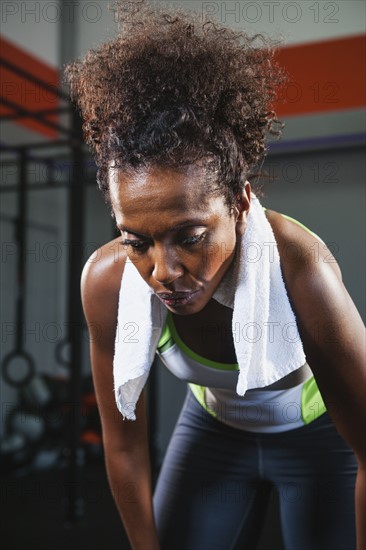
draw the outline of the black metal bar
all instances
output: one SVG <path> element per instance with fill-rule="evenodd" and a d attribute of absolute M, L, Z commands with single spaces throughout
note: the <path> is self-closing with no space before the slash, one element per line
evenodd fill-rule
<path fill-rule="evenodd" d="M 19 158 L 19 162 L 20 168 L 17 188 L 18 198 L 18 209 L 15 226 L 16 234 L 16 240 L 18 247 L 18 255 L 17 276 L 18 290 L 16 310 L 17 311 L 16 320 L 17 329 L 16 334 L 16 350 L 19 354 L 22 350 L 23 344 L 24 309 L 25 287 L 25 269 L 26 265 L 25 258 L 26 236 L 26 224 L 27 202 L 27 162 L 26 151 L 21 151 Z"/>
<path fill-rule="evenodd" d="M 43 89 L 47 90 L 55 95 L 60 98 L 65 100 L 69 102 L 70 100 L 69 96 L 65 93 L 61 91 L 58 87 L 50 85 L 50 84 L 36 77 L 35 75 L 12 63 L 0 56 L 0 65 L 2 65 L 9 70 L 25 79 L 35 83 L 42 87 Z"/>
<path fill-rule="evenodd" d="M 72 182 L 69 188 L 69 230 L 70 256 L 68 268 L 69 275 L 68 280 L 68 308 L 70 352 L 70 408 L 71 412 L 69 430 L 70 437 L 69 442 L 69 466 L 68 470 L 69 476 L 68 508 L 67 517 L 68 522 L 73 523 L 83 514 L 84 507 L 81 489 L 81 481 L 83 461 L 83 451 L 80 443 L 81 421 L 82 377 L 82 366 L 83 316 L 80 291 L 80 278 L 83 265 L 83 257 L 82 253 L 83 247 L 84 207 L 83 156 L 83 151 L 81 145 L 81 124 L 77 113 L 73 113 L 74 127 L 80 134 L 80 141 L 75 143 L 72 151 L 73 157 L 73 171 Z"/>
<path fill-rule="evenodd" d="M 55 156 L 54 155 L 45 157 L 41 156 L 28 155 L 28 161 L 30 162 L 35 161 L 33 162 L 43 163 L 47 165 L 53 166 L 54 168 L 63 169 L 63 165 L 59 166 L 62 161 L 70 161 L 70 154 L 69 152 L 66 154 L 62 154 Z M 11 158 L 5 159 L 1 161 L 2 166 L 7 166 L 18 165 L 18 155 L 17 158 Z M 96 169 L 96 165 L 94 160 L 90 156 L 86 155 L 84 166 L 92 167 Z M 1 156 L 1 150 L 0 153 Z"/>
<path fill-rule="evenodd" d="M 73 144 L 68 140 L 55 140 L 51 141 L 47 141 L 30 143 L 26 143 L 18 145 L 8 145 L 0 144 L 0 152 L 16 152 L 24 149 L 28 150 L 37 149 L 44 149 L 56 147 L 63 147 L 61 146 L 69 147 Z"/>
<path fill-rule="evenodd" d="M 63 168 L 63 165 L 58 164 L 64 161 L 70 161 L 70 153 L 59 155 L 57 157 L 53 155 L 45 157 L 41 156 L 36 156 L 28 155 L 28 162 L 33 162 L 31 161 L 42 163 L 61 169 Z M 2 166 L 11 166 L 13 165 L 18 166 L 18 153 L 16 158 L 9 158 L 1 161 Z M 84 166 L 88 166 L 96 168 L 95 162 L 92 158 L 85 155 Z"/>
<path fill-rule="evenodd" d="M 64 189 L 69 187 L 73 183 L 67 182 L 54 182 L 50 182 L 44 183 L 36 183 L 28 185 L 27 192 L 36 191 L 49 191 L 55 189 Z M 15 183 L 14 185 L 0 186 L 0 193 L 4 193 L 17 192 L 17 187 Z M 90 186 L 92 185 L 96 185 L 95 179 L 91 180 L 84 180 L 84 185 Z"/>
<path fill-rule="evenodd" d="M 18 113 L 22 114 L 24 117 L 33 119 L 46 126 L 59 132 L 67 135 L 71 137 L 73 135 L 68 128 L 66 128 L 56 123 L 50 121 L 46 119 L 41 115 L 37 115 L 36 112 L 29 111 L 29 110 L 1 96 L 0 100 L 4 105 L 14 110 Z"/>
<path fill-rule="evenodd" d="M 32 111 L 35 115 L 39 115 L 43 116 L 57 114 L 66 114 L 70 113 L 70 107 L 61 107 L 63 108 L 44 109 L 36 111 Z M 29 115 L 24 114 L 16 113 L 18 114 L 14 114 L 0 115 L 0 121 L 12 121 L 27 117 Z"/>

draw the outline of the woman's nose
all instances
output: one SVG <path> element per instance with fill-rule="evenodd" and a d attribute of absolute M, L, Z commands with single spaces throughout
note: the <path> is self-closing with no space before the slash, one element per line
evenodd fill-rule
<path fill-rule="evenodd" d="M 176 255 L 173 251 L 169 251 L 166 247 L 159 247 L 155 246 L 154 257 L 154 265 L 153 269 L 152 274 L 155 280 L 161 284 L 166 285 L 172 283 L 177 279 L 183 275 L 183 269 Z"/>

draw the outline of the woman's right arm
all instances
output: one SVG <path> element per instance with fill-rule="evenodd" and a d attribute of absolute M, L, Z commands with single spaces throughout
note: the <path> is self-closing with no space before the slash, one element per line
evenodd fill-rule
<path fill-rule="evenodd" d="M 136 406 L 136 421 L 124 421 L 116 406 L 113 388 L 113 359 L 118 307 L 118 296 L 125 258 L 121 251 L 116 258 L 116 240 L 102 247 L 85 264 L 81 280 L 81 288 L 83 307 L 89 330 L 91 363 L 94 386 L 101 420 L 106 469 L 111 490 L 133 550 L 158 550 L 159 546 L 153 514 L 151 476 L 148 441 L 145 394 L 144 389 Z"/>

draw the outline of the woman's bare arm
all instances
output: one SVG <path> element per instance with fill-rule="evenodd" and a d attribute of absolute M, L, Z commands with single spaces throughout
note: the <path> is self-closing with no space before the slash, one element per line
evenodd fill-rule
<path fill-rule="evenodd" d="M 366 371 L 365 350 L 366 338 L 364 324 L 353 302 L 342 281 L 340 270 L 329 250 L 320 242 L 319 253 L 316 257 L 313 252 L 316 239 L 301 229 L 293 227 L 293 223 L 288 222 L 277 227 L 276 238 L 278 244 L 285 283 L 296 318 L 306 357 L 314 375 L 328 411 L 337 429 L 354 451 L 359 465 L 356 488 L 356 514 L 357 550 L 366 549 L 366 524 L 364 520 L 366 516 Z M 285 252 L 291 243 L 297 249 L 296 260 L 294 253 L 291 262 Z"/>
<path fill-rule="evenodd" d="M 89 259 L 84 268 L 81 283 L 83 307 L 89 330 L 92 373 L 101 422 L 107 474 L 111 490 L 133 550 L 159 550 L 159 545 L 153 515 L 151 479 L 145 400 L 145 390 L 141 394 L 136 407 L 136 422 L 124 421 L 116 406 L 113 388 L 113 366 L 114 344 L 117 319 L 119 289 L 125 261 L 123 250 L 118 250 L 115 240 L 102 247 Z"/>

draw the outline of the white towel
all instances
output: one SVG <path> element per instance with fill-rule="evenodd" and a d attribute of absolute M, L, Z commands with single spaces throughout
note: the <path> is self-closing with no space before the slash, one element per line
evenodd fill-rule
<path fill-rule="evenodd" d="M 291 307 L 283 280 L 275 237 L 258 198 L 251 192 L 251 202 L 244 236 L 238 241 L 234 260 L 215 293 L 213 298 L 222 304 L 233 309 L 232 327 L 235 351 L 239 367 L 237 394 L 243 396 L 248 389 L 263 387 L 273 383 L 302 366 L 306 360 L 294 313 Z M 114 389 L 117 406 L 124 419 L 136 420 L 135 408 L 140 394 L 147 380 L 168 310 L 141 277 L 133 263 L 128 261 L 125 266 L 120 292 L 114 362 Z"/>

